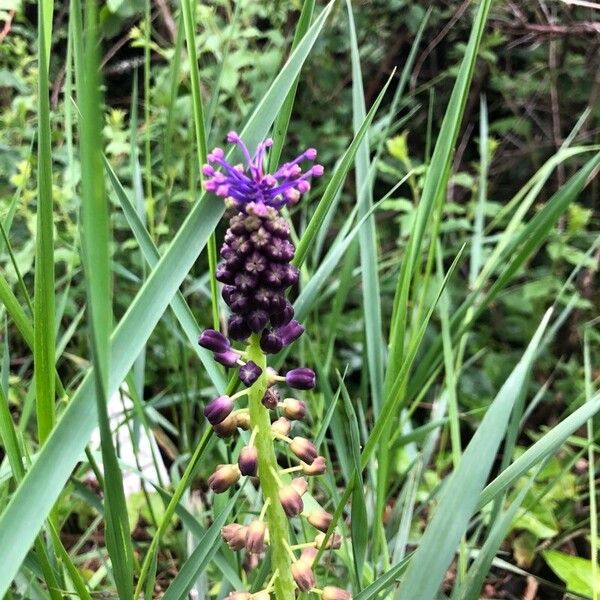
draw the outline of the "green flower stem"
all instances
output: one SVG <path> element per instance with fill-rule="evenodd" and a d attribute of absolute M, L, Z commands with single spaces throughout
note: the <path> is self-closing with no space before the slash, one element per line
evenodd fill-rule
<path fill-rule="evenodd" d="M 269 537 L 271 549 L 271 558 L 273 571 L 278 571 L 278 576 L 274 583 L 275 593 L 277 600 L 293 600 L 295 596 L 295 586 L 291 572 L 291 558 L 288 553 L 289 541 L 289 530 L 288 519 L 284 512 L 279 500 L 279 486 L 276 475 L 278 468 L 271 430 L 271 424 L 268 410 L 262 405 L 262 399 L 267 388 L 266 373 L 266 358 L 259 346 L 259 339 L 257 335 L 253 335 L 247 350 L 247 356 L 262 369 L 262 374 L 249 390 L 249 411 L 252 429 L 257 429 L 255 444 L 258 454 L 258 474 L 264 498 L 269 500 L 265 519 L 269 533 Z"/>

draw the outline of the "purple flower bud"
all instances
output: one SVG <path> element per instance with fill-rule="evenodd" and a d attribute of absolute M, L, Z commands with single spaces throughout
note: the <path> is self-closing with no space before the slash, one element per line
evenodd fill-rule
<path fill-rule="evenodd" d="M 350 593 L 340 588 L 332 586 L 325 586 L 322 591 L 321 600 L 352 600 L 352 597 Z"/>
<path fill-rule="evenodd" d="M 302 437 L 295 437 L 289 444 L 290 449 L 299 459 L 308 464 L 312 464 L 318 455 L 318 452 L 314 444 L 307 439 Z"/>
<path fill-rule="evenodd" d="M 269 330 L 264 330 L 260 340 L 260 346 L 263 351 L 268 354 L 275 354 L 281 350 L 283 346 L 283 342 L 281 337 L 276 333 Z"/>
<path fill-rule="evenodd" d="M 271 287 L 277 288 L 286 286 L 287 278 L 288 273 L 285 265 L 280 264 L 276 263 L 272 263 L 268 269 L 262 274 L 262 280 Z"/>
<path fill-rule="evenodd" d="M 306 390 L 314 388 L 316 381 L 316 377 L 314 371 L 308 368 L 304 368 L 300 367 L 292 370 L 287 373 L 285 377 L 286 383 L 289 386 L 296 389 Z"/>
<path fill-rule="evenodd" d="M 286 398 L 281 406 L 283 414 L 285 417 L 291 420 L 300 420 L 304 418 L 306 414 L 306 404 L 302 401 L 298 400 L 294 398 Z"/>
<path fill-rule="evenodd" d="M 240 380 L 248 387 L 252 385 L 260 376 L 262 372 L 262 369 L 252 361 L 248 361 L 247 363 L 240 368 L 239 375 Z"/>
<path fill-rule="evenodd" d="M 302 474 L 310 476 L 315 476 L 324 474 L 326 470 L 326 460 L 323 456 L 319 456 L 314 459 L 311 465 L 304 463 L 302 466 Z"/>
<path fill-rule="evenodd" d="M 240 476 L 240 471 L 237 465 L 225 464 L 227 465 L 219 465 L 213 474 L 208 478 L 208 484 L 211 490 L 216 493 L 223 493 L 239 480 Z"/>
<path fill-rule="evenodd" d="M 263 406 L 270 410 L 273 410 L 277 408 L 280 398 L 279 392 L 273 387 L 268 387 L 263 397 L 262 402 Z"/>
<path fill-rule="evenodd" d="M 250 312 L 247 318 L 247 324 L 251 330 L 256 333 L 260 331 L 265 327 L 269 320 L 269 315 L 265 311 L 261 310 L 255 310 Z"/>
<path fill-rule="evenodd" d="M 342 537 L 337 533 L 333 533 L 329 538 L 325 547 L 327 549 L 338 549 L 341 547 Z M 319 533 L 315 538 L 315 546 L 318 550 L 323 546 L 326 535 L 325 533 Z"/>
<path fill-rule="evenodd" d="M 245 319 L 239 315 L 232 315 L 228 321 L 228 329 L 229 335 L 232 339 L 242 341 L 248 338 L 251 332 L 245 321 Z"/>
<path fill-rule="evenodd" d="M 220 353 L 228 351 L 231 345 L 229 339 L 223 334 L 212 329 L 205 329 L 199 337 L 198 341 L 199 345 L 213 352 L 218 352 Z"/>
<path fill-rule="evenodd" d="M 224 285 L 221 294 L 223 298 L 228 305 L 230 305 L 231 300 L 232 296 L 236 291 L 236 287 L 234 286 L 228 285 Z"/>
<path fill-rule="evenodd" d="M 238 464 L 241 474 L 245 476 L 255 476 L 257 472 L 258 453 L 255 447 L 251 446 L 247 446 L 241 449 L 238 459 Z"/>
<path fill-rule="evenodd" d="M 326 511 L 321 509 L 317 509 L 310 512 L 307 517 L 308 522 L 312 525 L 317 529 L 323 532 L 327 531 L 333 519 L 332 515 Z"/>
<path fill-rule="evenodd" d="M 234 274 L 232 270 L 230 270 L 226 263 L 220 263 L 216 269 L 215 278 L 220 282 L 226 284 L 232 284 L 234 279 Z"/>
<path fill-rule="evenodd" d="M 267 262 L 265 258 L 259 252 L 253 252 L 247 259 L 245 263 L 245 269 L 248 273 L 255 274 L 259 274 L 265 270 L 267 266 Z"/>
<path fill-rule="evenodd" d="M 316 585 L 315 577 L 309 564 L 300 558 L 299 560 L 292 563 L 291 568 L 292 575 L 300 591 L 307 592 L 311 590 Z"/>
<path fill-rule="evenodd" d="M 282 293 L 273 292 L 271 296 L 269 307 L 269 313 L 271 314 L 278 313 L 285 309 L 287 304 L 287 301 Z"/>
<path fill-rule="evenodd" d="M 286 274 L 286 287 L 296 285 L 299 279 L 299 270 L 295 266 L 291 265 L 287 265 Z"/>
<path fill-rule="evenodd" d="M 213 425 L 220 423 L 231 413 L 234 407 L 234 401 L 228 396 L 224 395 L 216 398 L 209 402 L 205 408 L 204 414 L 208 421 Z"/>
<path fill-rule="evenodd" d="M 271 430 L 275 433 L 285 436 L 287 436 L 291 430 L 291 424 L 289 420 L 284 417 L 281 417 L 271 423 Z"/>
<path fill-rule="evenodd" d="M 221 535 L 224 541 L 226 542 L 230 549 L 234 551 L 244 549 L 247 530 L 247 527 L 236 523 L 225 525 L 221 530 Z"/>
<path fill-rule="evenodd" d="M 304 333 L 305 329 L 299 322 L 295 320 L 291 320 L 289 323 L 277 329 L 277 334 L 281 339 L 284 346 L 288 346 L 300 337 Z"/>
<path fill-rule="evenodd" d="M 276 313 L 271 315 L 270 320 L 271 324 L 275 327 L 280 327 L 285 325 L 290 322 L 294 315 L 294 310 L 292 306 L 288 301 L 286 303 L 282 310 Z"/>
<path fill-rule="evenodd" d="M 249 297 L 241 292 L 236 290 L 231 296 L 230 300 L 229 305 L 232 310 L 237 313 L 245 313 L 250 309 L 251 305 Z"/>
<path fill-rule="evenodd" d="M 235 276 L 234 282 L 237 289 L 242 292 L 249 292 L 253 291 L 256 287 L 257 283 L 257 278 L 247 273 L 240 273 Z"/>
<path fill-rule="evenodd" d="M 255 520 L 249 525 L 247 530 L 245 548 L 251 553 L 258 554 L 264 552 L 265 548 L 265 537 L 267 529 L 266 525 L 263 521 Z"/>
<path fill-rule="evenodd" d="M 301 513 L 304 507 L 301 496 L 291 484 L 283 487 L 279 490 L 279 499 L 284 511 L 288 517 L 294 517 Z"/>
<path fill-rule="evenodd" d="M 214 359 L 218 362 L 226 367 L 230 368 L 236 366 L 239 359 L 239 355 L 235 352 L 230 350 L 230 351 L 219 353 L 214 353 Z"/>

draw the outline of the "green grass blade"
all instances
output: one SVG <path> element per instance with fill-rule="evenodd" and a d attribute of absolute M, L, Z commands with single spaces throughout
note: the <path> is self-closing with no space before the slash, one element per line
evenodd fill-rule
<path fill-rule="evenodd" d="M 366 343 L 368 370 L 371 398 L 376 414 L 379 410 L 383 399 L 384 348 L 381 317 L 380 288 L 378 269 L 378 259 L 377 240 L 374 215 L 370 215 L 359 231 L 360 258 L 362 270 L 363 313 Z M 366 117 L 366 112 L 359 51 L 352 9 L 350 0 L 345 0 L 348 15 L 351 51 L 352 73 L 353 125 L 355 136 L 359 130 Z M 358 192 L 358 214 L 361 218 L 369 212 L 373 204 L 372 185 L 364 185 L 369 179 L 370 162 L 368 133 L 365 133 L 356 153 L 355 162 L 355 185 Z"/>
<path fill-rule="evenodd" d="M 191 82 L 194 125 L 199 175 L 201 184 L 203 180 L 202 167 L 207 161 L 207 145 L 203 104 L 200 87 L 198 63 L 195 40 L 195 25 L 191 0 L 182 0 L 181 4 L 184 24 L 186 44 L 190 65 L 190 78 Z M 214 329 L 219 330 L 219 299 L 217 283 L 215 276 L 217 261 L 216 239 L 212 233 L 207 244 L 207 251 L 210 275 L 211 305 L 213 324 Z"/>
<path fill-rule="evenodd" d="M 273 145 L 269 153 L 269 172 L 274 172 L 279 164 L 295 99 L 299 78 L 297 77 L 288 93 L 281 109 L 273 125 Z M 310 25 L 315 5 L 315 0 L 304 0 L 301 13 L 296 26 L 294 37 L 292 44 L 292 50 L 295 49 L 300 41 L 306 33 Z"/>
<path fill-rule="evenodd" d="M 54 426 L 55 416 L 55 391 L 54 368 L 55 336 L 54 313 L 55 308 L 54 257 L 54 230 L 52 184 L 52 162 L 48 72 L 53 4 L 52 0 L 40 0 L 38 4 L 38 173 L 37 191 L 38 195 L 34 301 L 34 371 L 36 391 L 36 409 L 39 441 L 43 444 Z"/>
<path fill-rule="evenodd" d="M 349 431 L 350 443 L 354 469 L 354 483 L 351 508 L 351 530 L 352 548 L 355 576 L 359 591 L 362 587 L 363 575 L 363 567 L 367 552 L 368 536 L 369 530 L 362 476 L 362 471 L 360 461 L 360 438 L 357 418 L 346 387 L 342 378 L 338 372 L 338 380 L 341 390 L 347 426 Z"/>
<path fill-rule="evenodd" d="M 551 315 L 549 310 L 537 330 L 522 358 L 498 393 L 465 451 L 459 465 L 445 485 L 438 504 L 411 560 L 397 596 L 399 600 L 413 599 L 430 600 L 435 597 L 461 538 L 474 511 L 478 495 L 483 488 L 504 435 L 513 404 L 526 382 L 542 336 Z"/>
<path fill-rule="evenodd" d="M 88 300 L 88 314 L 94 370 L 94 383 L 104 471 L 104 483 L 103 487 L 106 519 L 106 543 L 119 596 L 123 600 L 131 598 L 133 591 L 133 552 L 123 485 L 123 477 L 120 470 L 113 441 L 107 405 L 109 393 L 110 335 L 112 331 L 112 300 L 109 209 L 105 188 L 102 160 L 102 124 L 97 27 L 98 8 L 95 0 L 86 0 L 85 12 L 84 55 L 79 64 L 85 69 L 76 73 L 78 97 L 82 117 L 80 123 L 80 139 L 82 198 L 82 238 Z"/>

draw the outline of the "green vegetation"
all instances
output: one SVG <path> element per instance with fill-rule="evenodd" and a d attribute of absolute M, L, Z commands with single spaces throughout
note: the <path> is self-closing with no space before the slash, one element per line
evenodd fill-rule
<path fill-rule="evenodd" d="M 215 145 L 229 151 L 225 135 L 235 129 L 251 149 L 270 136 L 269 173 L 307 148 L 316 147 L 325 170 L 297 205 L 286 206 L 300 279 L 289 295 L 307 334 L 269 362 L 279 370 L 308 365 L 317 373 L 317 386 L 301 394 L 309 415 L 293 432 L 313 440 L 329 470 L 311 481 L 303 502 L 308 511 L 321 507 L 334 516 L 329 532 L 343 535 L 340 550 L 319 549 L 314 568 L 319 590 L 328 585 L 349 590 L 355 599 L 600 598 L 597 467 L 600 358 L 598 267 L 600 263 L 598 9 L 589 3 L 454 2 L 315 0 L 183 2 L 0 0 L 0 598 L 224 598 L 237 589 L 291 596 L 289 575 L 284 586 L 270 578 L 281 556 L 232 553 L 219 535 L 224 524 L 259 517 L 263 502 L 253 481 L 216 495 L 206 483 L 217 464 L 235 462 L 251 431 L 227 445 L 209 426 L 202 411 L 214 396 L 234 393 L 239 382 L 196 342 L 201 329 L 225 327 L 229 311 L 214 273 L 224 233 L 222 199 L 204 190 L 202 166 Z M 252 419 L 268 428 L 261 409 L 264 375 L 250 392 Z M 311 543 L 315 532 L 291 519 L 290 540 L 299 547 Z M 253 337 L 253 358 L 265 360 Z"/>

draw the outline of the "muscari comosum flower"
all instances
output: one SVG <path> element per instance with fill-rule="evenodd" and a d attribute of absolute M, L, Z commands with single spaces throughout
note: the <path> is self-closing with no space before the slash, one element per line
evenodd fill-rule
<path fill-rule="evenodd" d="M 289 519 L 302 514 L 304 507 L 302 497 L 308 489 L 307 480 L 292 475 L 321 475 L 327 464 L 312 442 L 302 436 L 288 437 L 294 421 L 302 420 L 307 414 L 305 401 L 287 397 L 283 402 L 276 386 L 281 385 L 300 390 L 311 390 L 316 384 L 315 372 L 305 367 L 294 368 L 281 376 L 267 365 L 266 355 L 276 353 L 295 342 L 304 332 L 304 327 L 294 319 L 294 310 L 286 295 L 286 290 L 298 283 L 299 271 L 292 263 L 296 251 L 290 235 L 290 226 L 280 212 L 283 207 L 297 203 L 302 195 L 310 190 L 310 180 L 323 174 L 323 167 L 316 163 L 304 169 L 305 164 L 315 160 L 318 152 L 310 148 L 272 173 L 265 172 L 266 153 L 273 140 L 261 142 L 253 156 L 237 133 L 230 132 L 226 139 L 237 146 L 244 160 L 241 164 L 230 164 L 221 148 L 216 148 L 208 156 L 208 164 L 203 166 L 204 188 L 222 198 L 233 211 L 220 253 L 222 260 L 217 268 L 216 279 L 223 284 L 222 297 L 232 312 L 227 322 L 227 335 L 209 328 L 200 335 L 199 344 L 213 353 L 216 361 L 228 368 L 239 368 L 239 378 L 245 387 L 231 396 L 221 395 L 206 405 L 205 414 L 218 436 L 229 437 L 242 428 L 251 432 L 235 463 L 218 467 L 208 481 L 214 493 L 223 492 L 244 476 L 258 482 L 263 494 L 263 504 L 259 516 L 246 525 L 232 523 L 222 529 L 223 540 L 234 550 L 246 549 L 254 559 L 270 546 L 273 572 L 270 580 L 264 589 L 253 594 L 240 591 L 231 593 L 230 598 L 269 598 L 272 592 L 280 600 L 294 599 L 296 589 L 303 591 L 314 590 L 329 597 L 350 597 L 342 589 L 329 587 L 317 591 L 313 570 L 314 555 L 309 553 L 322 546 L 323 532 L 299 548 L 290 545 Z M 303 517 L 317 530 L 326 531 L 332 519 L 328 512 L 314 510 Z M 275 457 L 279 443 L 289 450 L 288 459 L 297 462 L 296 466 L 281 470 Z M 334 534 L 326 547 L 339 547 L 340 535 Z M 248 343 L 244 350 L 237 350 L 230 340 Z M 246 396 L 247 407 L 234 408 L 234 403 Z M 279 411 L 281 416 L 271 419 L 270 411 Z M 300 557 L 296 556 L 297 549 L 303 549 Z"/>

